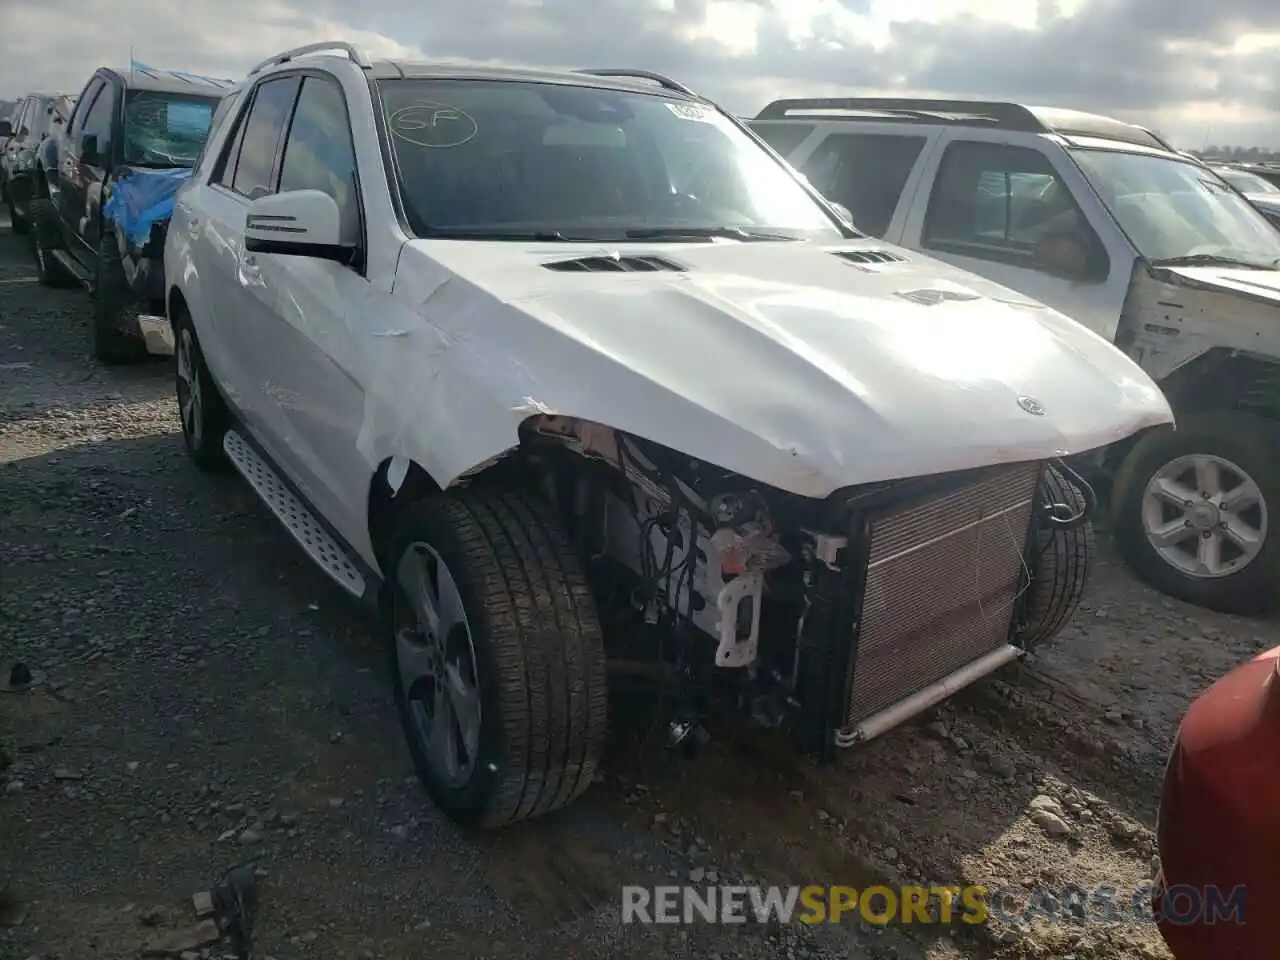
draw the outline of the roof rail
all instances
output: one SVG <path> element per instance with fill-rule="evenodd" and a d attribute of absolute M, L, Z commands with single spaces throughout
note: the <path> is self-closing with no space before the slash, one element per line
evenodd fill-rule
<path fill-rule="evenodd" d="M 371 63 L 365 53 L 358 47 L 349 43 L 337 41 L 326 41 L 303 45 L 275 55 L 264 60 L 251 69 L 248 75 L 252 76 L 270 67 L 288 62 L 300 56 L 329 51 L 342 51 L 358 66 L 365 68 L 371 67 Z"/>
<path fill-rule="evenodd" d="M 604 77 L 631 78 L 653 81 L 662 87 L 698 99 L 702 99 L 688 87 L 662 74 L 646 70 L 619 68 L 602 68 L 600 69 L 581 69 L 573 71 L 580 74 Z"/>
<path fill-rule="evenodd" d="M 1006 129 L 1042 133 L 1049 131 L 1028 108 L 1015 103 L 968 100 L 889 98 L 827 98 L 823 99 L 781 99 L 768 104 L 756 115 L 755 120 L 771 120 L 790 119 L 791 115 L 817 111 L 843 111 L 856 114 L 883 114 L 904 119 L 946 119 L 951 123 L 962 117 L 969 123 L 999 126 Z"/>

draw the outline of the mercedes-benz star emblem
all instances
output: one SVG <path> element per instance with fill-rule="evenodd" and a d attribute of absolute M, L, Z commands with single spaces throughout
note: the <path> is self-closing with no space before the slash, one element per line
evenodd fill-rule
<path fill-rule="evenodd" d="M 1018 406 L 1027 413 L 1036 416 L 1044 416 L 1046 412 L 1045 408 L 1037 399 L 1027 396 L 1019 396 L 1017 399 Z"/>

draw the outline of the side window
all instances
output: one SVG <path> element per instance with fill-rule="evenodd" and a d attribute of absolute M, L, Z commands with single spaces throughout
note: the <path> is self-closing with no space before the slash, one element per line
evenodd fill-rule
<path fill-rule="evenodd" d="M 94 135 L 97 139 L 97 153 L 99 157 L 106 158 L 111 156 L 112 148 L 111 140 L 116 98 L 116 91 L 113 85 L 104 84 L 94 101 L 89 107 L 81 132 L 83 136 Z"/>
<path fill-rule="evenodd" d="M 89 82 L 77 101 L 68 128 L 71 133 L 78 135 L 84 124 L 86 116 L 104 83 L 99 77 L 94 77 Z"/>
<path fill-rule="evenodd" d="M 815 128 L 814 124 L 787 122 L 771 122 L 748 123 L 752 130 L 781 156 L 787 158 L 810 134 Z"/>
<path fill-rule="evenodd" d="M 1000 144 L 958 141 L 947 147 L 938 171 L 925 216 L 923 246 L 1052 273 L 1063 273 L 1063 269 L 1045 270 L 1043 263 L 1047 249 L 1057 259 L 1062 256 L 1061 240 L 1074 244 L 1075 267 L 1067 270 L 1074 279 L 1096 281 L 1106 278 L 1107 260 L 1105 250 L 1047 157 L 1037 150 Z"/>
<path fill-rule="evenodd" d="M 233 114 L 233 109 L 240 97 L 240 92 L 236 90 L 229 93 L 219 102 L 212 116 L 206 137 L 193 166 L 193 172 L 200 172 L 206 160 L 210 146 L 216 138 L 221 128 Z"/>
<path fill-rule="evenodd" d="M 20 103 L 17 110 L 17 115 L 12 124 L 13 130 L 15 135 L 23 135 L 25 131 L 29 130 L 31 123 L 33 99 L 29 98 Z"/>
<path fill-rule="evenodd" d="M 801 171 L 823 196 L 848 208 L 858 229 L 872 236 L 881 237 L 888 229 L 906 183 L 926 141 L 926 137 L 894 134 L 839 133 L 829 135 L 811 154 Z"/>
<path fill-rule="evenodd" d="M 295 101 L 299 83 L 299 77 L 290 76 L 266 81 L 258 89 L 243 123 L 234 161 L 234 174 L 229 163 L 222 182 L 226 183 L 230 174 L 230 185 L 234 191 L 250 199 L 254 199 L 274 192 L 273 176 L 276 156 Z"/>
<path fill-rule="evenodd" d="M 342 242 L 356 245 L 360 239 L 360 212 L 358 199 L 356 162 L 344 94 L 336 82 L 308 76 L 304 81 L 286 143 L 281 165 L 279 191 L 310 189 L 319 190 L 333 197 L 340 211 Z"/>

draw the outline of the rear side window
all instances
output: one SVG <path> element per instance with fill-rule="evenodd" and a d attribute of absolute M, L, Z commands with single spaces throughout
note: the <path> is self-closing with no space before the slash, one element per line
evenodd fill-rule
<path fill-rule="evenodd" d="M 815 128 L 814 124 L 786 122 L 766 122 L 749 122 L 750 128 L 781 156 L 786 158 L 807 139 Z"/>
<path fill-rule="evenodd" d="M 1081 279 L 1104 279 L 1107 272 L 1106 252 L 1049 159 L 1038 150 L 984 142 L 956 141 L 949 145 L 942 158 L 926 212 L 922 242 L 925 247 L 996 262 L 1040 270 L 1039 246 L 1044 242 L 1063 235 L 1078 238 L 1090 262 L 1081 266 Z"/>
<path fill-rule="evenodd" d="M 926 142 L 926 137 L 919 136 L 861 133 L 837 133 L 829 136 L 814 150 L 801 171 L 824 196 L 847 207 L 857 228 L 870 236 L 881 237 L 887 232 L 905 186 Z"/>

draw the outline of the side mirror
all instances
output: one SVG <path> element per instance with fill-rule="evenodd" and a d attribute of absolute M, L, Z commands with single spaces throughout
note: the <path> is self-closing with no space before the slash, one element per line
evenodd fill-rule
<path fill-rule="evenodd" d="M 828 201 L 830 205 L 841 218 L 849 225 L 853 226 L 853 218 L 851 212 L 843 205 L 839 203 Z"/>
<path fill-rule="evenodd" d="M 1072 232 L 1052 232 L 1041 237 L 1036 244 L 1034 252 L 1034 261 L 1036 268 L 1050 275 L 1076 282 L 1080 282 L 1089 278 L 1090 268 L 1088 247 L 1081 237 Z"/>
<path fill-rule="evenodd" d="M 352 262 L 355 252 L 354 246 L 341 244 L 341 221 L 339 209 L 334 199 L 322 191 L 307 189 L 286 192 L 257 198 L 250 203 L 245 220 L 245 248 L 247 252 L 306 257 L 330 260 L 346 265 Z"/>
<path fill-rule="evenodd" d="M 13 136 L 13 130 L 11 121 L 7 120 L 0 120 L 0 138 L 7 138 Z"/>
<path fill-rule="evenodd" d="M 94 134 L 85 134 L 81 137 L 79 146 L 80 160 L 83 164 L 91 166 L 97 165 L 100 159 L 98 149 L 98 137 Z"/>

